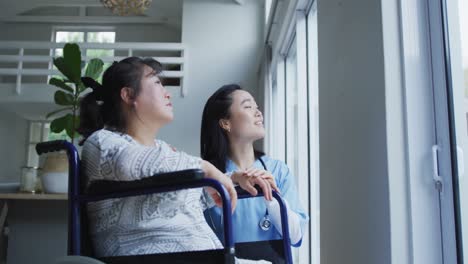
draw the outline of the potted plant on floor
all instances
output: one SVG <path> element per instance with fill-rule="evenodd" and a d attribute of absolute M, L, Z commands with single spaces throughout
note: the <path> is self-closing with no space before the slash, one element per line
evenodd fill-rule
<path fill-rule="evenodd" d="M 97 80 L 100 76 L 103 70 L 103 61 L 98 58 L 91 59 L 87 64 L 82 61 L 80 48 L 76 43 L 66 43 L 63 49 L 63 56 L 58 57 L 53 59 L 53 63 L 58 70 L 62 75 L 62 77 L 54 77 L 49 80 L 49 84 L 53 85 L 59 88 L 54 94 L 54 101 L 60 108 L 47 114 L 46 118 L 54 117 L 50 124 L 50 130 L 54 133 L 60 133 L 64 130 L 73 144 L 75 139 L 80 136 L 77 130 L 80 122 L 79 113 L 80 101 L 87 88 L 82 81 L 82 77 L 88 77 Z M 57 153 L 53 154 L 49 154 L 44 162 L 42 179 L 45 192 L 58 193 L 62 193 L 67 192 L 68 180 L 68 165 L 67 158 L 65 153 Z"/>

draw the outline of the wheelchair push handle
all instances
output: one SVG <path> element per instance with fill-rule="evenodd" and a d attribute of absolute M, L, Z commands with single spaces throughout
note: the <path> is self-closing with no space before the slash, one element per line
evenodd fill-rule
<path fill-rule="evenodd" d="M 55 140 L 53 141 L 43 142 L 36 144 L 36 152 L 40 155 L 44 153 L 53 152 L 67 149 L 67 142 L 69 145 L 69 142 L 65 140 Z"/>
<path fill-rule="evenodd" d="M 235 189 L 238 196 L 245 197 L 245 198 L 256 197 L 254 196 L 253 196 L 248 192 L 240 187 L 241 186 L 236 186 Z M 259 197 L 263 196 L 263 191 L 260 187 L 259 185 L 254 185 L 254 187 L 257 191 L 257 196 Z"/>

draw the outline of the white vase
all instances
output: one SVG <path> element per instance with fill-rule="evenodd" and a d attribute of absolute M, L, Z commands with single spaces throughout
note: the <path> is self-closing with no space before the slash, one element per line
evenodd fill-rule
<path fill-rule="evenodd" d="M 45 193 L 67 193 L 68 191 L 68 172 L 47 172 L 42 174 L 42 186 Z"/>
<path fill-rule="evenodd" d="M 68 160 L 67 156 L 65 152 L 58 152 L 56 153 L 49 153 L 46 158 L 44 163 L 41 177 L 42 179 L 42 187 L 46 193 L 68 193 Z"/>

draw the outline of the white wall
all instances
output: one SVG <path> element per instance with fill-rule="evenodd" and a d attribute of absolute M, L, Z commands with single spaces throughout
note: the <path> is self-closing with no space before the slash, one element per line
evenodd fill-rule
<path fill-rule="evenodd" d="M 23 41 L 51 41 L 51 25 L 45 24 L 18 23 L 0 23 L 0 32 L 3 32 L 0 35 L 0 41 L 12 40 Z"/>
<path fill-rule="evenodd" d="M 106 24 L 101 26 L 108 26 L 115 27 L 116 31 L 116 42 L 179 42 L 181 38 L 181 34 L 180 30 L 162 25 L 152 24 L 132 24 L 122 25 L 124 24 L 110 25 Z M 67 24 L 31 23 L 0 23 L 0 41 L 12 40 L 19 41 L 51 41 L 52 30 L 53 26 L 67 26 Z M 68 26 L 80 26 L 77 24 L 68 24 Z M 82 26 L 89 26 L 89 24 L 85 24 Z"/>
<path fill-rule="evenodd" d="M 0 109 L 0 152 L 0 182 L 18 182 L 20 178 L 21 167 L 25 166 L 26 154 L 26 143 L 28 127 L 27 121 L 13 113 Z"/>
<path fill-rule="evenodd" d="M 391 263 L 389 185 L 389 177 L 387 164 L 386 127 L 385 75 L 381 10 L 381 1 L 367 0 L 346 1 L 338 0 L 317 1 L 318 17 L 318 50 L 319 88 L 320 182 L 321 263 L 333 264 Z"/>
<path fill-rule="evenodd" d="M 187 54 L 188 60 L 186 77 L 184 84 L 188 92 L 186 98 L 180 98 L 175 90 L 173 94 L 173 100 L 175 115 L 174 122 L 162 130 L 159 137 L 178 148 L 191 154 L 199 155 L 200 127 L 202 111 L 207 98 L 218 88 L 224 84 L 233 83 L 239 83 L 247 89 L 257 89 L 257 74 L 259 50 L 262 44 L 263 14 L 262 1 L 250 0 L 245 1 L 243 5 L 237 5 L 230 2 L 222 2 L 214 0 L 185 0 L 183 6 L 182 42 L 189 48 Z"/>
<path fill-rule="evenodd" d="M 181 33 L 179 29 L 164 26 L 156 25 L 143 25 L 120 25 L 116 26 L 116 42 L 181 42 Z"/>

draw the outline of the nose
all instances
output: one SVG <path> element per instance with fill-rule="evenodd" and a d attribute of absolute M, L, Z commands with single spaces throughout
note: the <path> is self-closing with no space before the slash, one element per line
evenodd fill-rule
<path fill-rule="evenodd" d="M 170 99 L 171 97 L 170 91 L 169 93 L 166 89 L 165 97 L 166 99 Z"/>
<path fill-rule="evenodd" d="M 254 115 L 258 116 L 262 116 L 262 112 L 257 108 L 256 114 Z"/>

